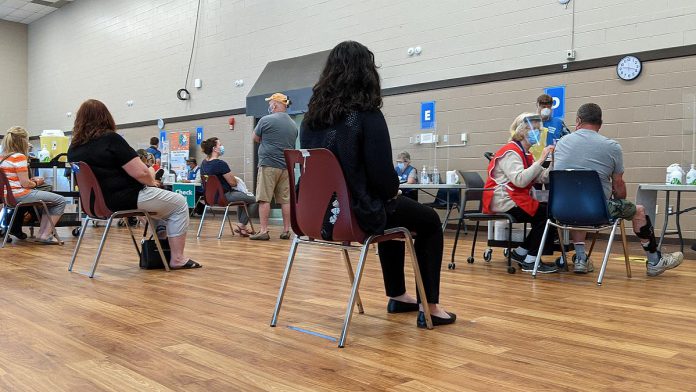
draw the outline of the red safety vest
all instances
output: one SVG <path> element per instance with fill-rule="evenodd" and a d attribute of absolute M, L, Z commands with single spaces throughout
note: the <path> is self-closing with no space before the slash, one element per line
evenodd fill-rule
<path fill-rule="evenodd" d="M 495 166 L 496 161 L 509 151 L 513 151 L 521 157 L 525 169 L 531 166 L 534 162 L 533 156 L 529 153 L 525 153 L 523 149 L 516 143 L 511 141 L 496 152 L 495 156 L 491 160 L 488 167 L 488 177 L 485 186 L 486 189 L 496 189 L 493 191 L 484 191 L 482 199 L 483 201 L 482 211 L 487 214 L 494 213 L 490 208 L 493 197 L 493 192 L 497 192 L 501 189 L 505 189 L 514 203 L 532 217 L 535 215 L 539 205 L 539 202 L 531 197 L 530 192 L 533 186 L 533 182 L 522 188 L 516 186 L 510 181 L 503 183 L 497 183 L 493 178 L 492 172 Z"/>

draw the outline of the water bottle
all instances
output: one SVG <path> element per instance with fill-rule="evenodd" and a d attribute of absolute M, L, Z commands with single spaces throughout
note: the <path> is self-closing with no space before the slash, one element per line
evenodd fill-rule
<path fill-rule="evenodd" d="M 435 184 L 439 184 L 440 182 L 439 171 L 436 165 L 435 165 L 432 170 L 432 179 L 431 183 Z"/>
<path fill-rule="evenodd" d="M 690 169 L 686 175 L 686 185 L 696 185 L 696 170 L 693 163 L 692 163 L 690 167 Z"/>
<path fill-rule="evenodd" d="M 427 184 L 429 183 L 429 179 L 427 169 L 428 168 L 424 165 L 420 174 L 420 183 L 423 184 Z"/>

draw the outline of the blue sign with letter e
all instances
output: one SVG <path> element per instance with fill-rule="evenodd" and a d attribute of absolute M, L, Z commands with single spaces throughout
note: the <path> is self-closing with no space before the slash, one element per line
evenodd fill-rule
<path fill-rule="evenodd" d="M 196 130 L 196 144 L 199 145 L 200 145 L 203 140 L 203 127 L 197 127 Z"/>
<path fill-rule="evenodd" d="M 420 117 L 421 129 L 435 129 L 436 124 L 435 119 L 435 101 L 430 101 L 428 102 L 421 102 L 421 112 Z"/>
<path fill-rule="evenodd" d="M 553 101 L 552 110 L 552 116 L 563 119 L 565 111 L 565 86 L 557 86 L 553 87 L 549 87 L 544 89 L 545 94 L 551 95 Z"/>

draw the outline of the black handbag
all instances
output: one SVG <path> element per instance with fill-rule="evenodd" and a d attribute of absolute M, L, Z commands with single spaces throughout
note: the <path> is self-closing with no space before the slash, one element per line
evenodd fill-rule
<path fill-rule="evenodd" d="M 149 270 L 152 269 L 165 269 L 154 239 L 142 239 L 142 248 L 140 260 L 140 268 Z M 171 257 L 171 252 L 168 240 L 166 239 L 159 239 L 160 243 L 163 250 L 166 262 L 169 262 Z"/>

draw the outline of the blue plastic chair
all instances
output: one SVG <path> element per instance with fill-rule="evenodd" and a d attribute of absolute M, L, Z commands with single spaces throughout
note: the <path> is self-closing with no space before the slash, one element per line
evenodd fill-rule
<path fill-rule="evenodd" d="M 608 213 L 607 202 L 598 173 L 591 170 L 555 170 L 550 172 L 550 187 L 548 205 L 548 218 L 541 242 L 542 246 L 545 243 L 550 225 L 558 230 L 559 238 L 563 238 L 561 230 L 575 230 L 598 233 L 599 231 L 611 229 L 601 269 L 596 284 L 601 285 L 605 272 L 611 248 L 617 227 L 620 227 L 626 267 L 627 277 L 631 277 L 630 263 L 627 251 L 627 245 L 624 225 L 622 218 L 614 219 Z M 532 276 L 536 276 L 542 252 L 541 245 L 537 256 Z M 564 247 L 561 247 L 563 259 L 567 260 Z M 594 246 L 594 238 L 588 256 L 588 258 Z"/>

